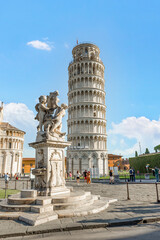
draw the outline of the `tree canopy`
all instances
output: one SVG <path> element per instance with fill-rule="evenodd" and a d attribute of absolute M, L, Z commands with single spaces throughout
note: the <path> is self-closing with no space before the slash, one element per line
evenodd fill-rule
<path fill-rule="evenodd" d="M 146 148 L 145 154 L 149 154 L 150 153 L 148 148 Z"/>
<path fill-rule="evenodd" d="M 160 145 L 158 145 L 154 147 L 155 152 L 160 151 Z"/>

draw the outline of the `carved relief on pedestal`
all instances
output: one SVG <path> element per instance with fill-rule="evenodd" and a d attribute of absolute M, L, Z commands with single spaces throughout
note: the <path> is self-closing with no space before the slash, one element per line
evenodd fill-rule
<path fill-rule="evenodd" d="M 35 168 L 32 172 L 36 177 L 36 184 L 35 182 L 36 189 L 43 190 L 46 188 L 46 167 L 44 161 L 44 150 L 42 149 L 38 149 L 37 151 L 36 166 L 36 170 Z"/>
<path fill-rule="evenodd" d="M 63 186 L 64 181 L 63 180 L 63 165 L 61 153 L 56 150 L 53 150 L 55 151 L 51 153 L 51 156 L 49 162 L 50 160 L 50 177 L 49 184 L 50 188 Z"/>

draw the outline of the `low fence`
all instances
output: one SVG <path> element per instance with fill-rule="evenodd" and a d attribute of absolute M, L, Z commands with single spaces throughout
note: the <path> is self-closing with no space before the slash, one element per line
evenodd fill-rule
<path fill-rule="evenodd" d="M 30 179 L 20 179 L 18 180 L 14 179 L 10 179 L 7 185 L 8 190 L 9 189 L 19 190 L 26 189 L 33 189 L 34 187 L 34 180 Z M 4 178 L 1 178 L 0 181 L 0 189 L 2 189 L 6 188 L 6 186 Z"/>
<path fill-rule="evenodd" d="M 160 183 L 155 182 L 157 183 L 141 183 L 143 182 L 136 183 L 132 183 L 126 182 L 127 192 L 127 200 L 131 200 L 130 195 L 129 189 L 130 191 L 129 184 L 130 186 L 136 184 L 136 185 L 140 185 L 144 184 L 147 185 L 151 184 L 155 186 L 156 193 L 156 197 L 154 198 L 156 198 L 156 202 L 159 203 L 160 203 L 159 196 L 158 185 L 160 185 Z"/>
<path fill-rule="evenodd" d="M 119 173 L 119 179 L 121 180 L 125 180 L 125 182 L 134 180 L 140 180 L 138 181 L 142 182 L 142 180 L 153 180 L 155 179 L 155 175 L 154 177 L 153 173 L 138 173 L 138 174 L 136 173 L 134 178 L 133 174 L 131 177 L 129 174 L 130 173 L 125 174 L 121 173 Z M 160 179 L 160 175 L 159 173 L 159 177 Z"/>

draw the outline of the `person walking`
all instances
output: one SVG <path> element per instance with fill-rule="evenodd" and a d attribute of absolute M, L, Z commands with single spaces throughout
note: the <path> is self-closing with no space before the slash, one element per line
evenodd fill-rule
<path fill-rule="evenodd" d="M 114 180 L 113 171 L 111 169 L 109 173 L 110 179 L 109 184 L 112 184 L 110 183 L 114 184 Z"/>
<path fill-rule="evenodd" d="M 77 183 L 79 186 L 80 178 L 80 174 L 78 170 L 77 173 L 77 177 L 76 175 L 77 179 Z"/>
<path fill-rule="evenodd" d="M 156 182 L 159 182 L 159 170 L 156 166 L 155 168 L 155 172 Z"/>

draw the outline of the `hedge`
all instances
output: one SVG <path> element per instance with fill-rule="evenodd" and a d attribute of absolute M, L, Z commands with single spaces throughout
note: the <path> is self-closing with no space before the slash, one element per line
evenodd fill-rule
<path fill-rule="evenodd" d="M 131 167 L 132 167 L 136 170 L 135 171 L 139 170 L 140 173 L 145 173 L 146 171 L 146 165 L 149 164 L 150 164 L 149 168 L 153 168 L 157 167 L 160 168 L 160 153 L 158 154 L 149 155 L 145 156 L 141 156 L 129 158 L 129 162 Z M 149 170 L 150 172 L 152 171 L 150 170 Z"/>

